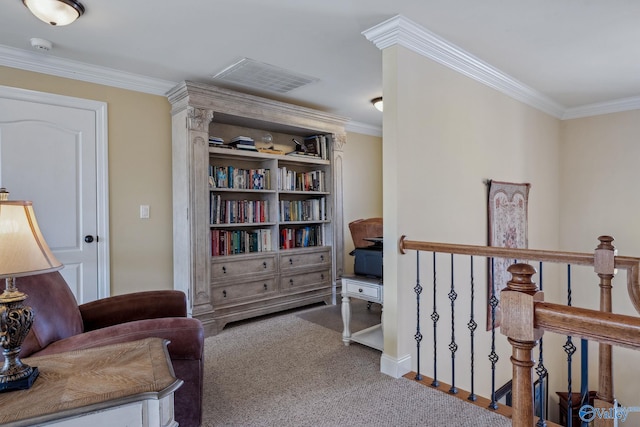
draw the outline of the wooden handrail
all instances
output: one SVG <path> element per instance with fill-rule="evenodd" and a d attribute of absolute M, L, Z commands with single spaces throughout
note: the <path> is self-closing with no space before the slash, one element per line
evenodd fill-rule
<path fill-rule="evenodd" d="M 615 345 L 640 350 L 640 318 L 607 312 L 544 302 L 544 295 L 531 280 L 536 269 L 527 264 L 515 264 L 507 269 L 513 276 L 501 294 L 501 303 L 503 311 L 501 333 L 506 336 L 512 346 L 513 384 L 513 413 L 512 424 L 516 427 L 532 426 L 533 422 L 532 367 L 532 350 L 545 331 L 566 335 L 599 342 L 601 347 Z M 611 376 L 610 370 L 604 376 Z M 602 360 L 599 367 L 602 371 Z"/>
<path fill-rule="evenodd" d="M 544 302 L 536 302 L 534 309 L 534 328 L 539 328 L 545 331 L 596 341 L 607 344 L 640 350 L 640 318 L 626 315 L 607 313 L 601 311 Z"/>
<path fill-rule="evenodd" d="M 403 235 L 399 242 L 399 251 L 403 254 L 408 250 L 426 251 L 453 254 L 505 258 L 523 261 L 539 261 L 577 265 L 594 266 L 594 253 L 565 252 L 561 251 L 524 249 L 469 245 L 454 244 L 408 240 Z M 615 268 L 627 271 L 627 288 L 630 299 L 636 311 L 640 314 L 640 258 L 615 256 Z"/>

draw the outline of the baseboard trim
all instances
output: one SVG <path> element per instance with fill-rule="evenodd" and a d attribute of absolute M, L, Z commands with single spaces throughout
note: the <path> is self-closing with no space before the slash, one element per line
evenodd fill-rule
<path fill-rule="evenodd" d="M 395 358 L 383 353 L 381 357 L 380 370 L 381 372 L 394 378 L 399 378 L 411 371 L 411 355 L 409 354 L 399 358 Z"/>

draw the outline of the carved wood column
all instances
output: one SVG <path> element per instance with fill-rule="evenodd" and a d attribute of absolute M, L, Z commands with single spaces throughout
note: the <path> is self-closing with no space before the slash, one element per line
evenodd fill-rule
<path fill-rule="evenodd" d="M 615 268 L 615 249 L 612 243 L 614 239 L 610 236 L 599 236 L 600 243 L 595 251 L 594 258 L 594 269 L 600 279 L 600 311 L 608 313 L 612 312 L 612 280 L 614 276 Z M 599 386 L 597 398 L 613 404 L 612 350 L 611 345 L 601 343 L 599 346 Z"/>
<path fill-rule="evenodd" d="M 530 279 L 536 272 L 535 268 L 527 264 L 515 264 L 508 267 L 508 272 L 512 274 L 512 279 L 507 283 L 507 287 L 502 291 L 500 296 L 502 309 L 501 333 L 507 336 L 509 342 L 512 346 L 512 355 L 511 359 L 513 372 L 512 390 L 513 394 L 512 405 L 513 409 L 512 426 L 517 427 L 532 426 L 534 421 L 534 399 L 532 373 L 533 362 L 532 357 L 532 351 L 543 334 L 542 330 L 534 328 L 534 321 L 535 303 L 544 300 L 544 295 Z"/>

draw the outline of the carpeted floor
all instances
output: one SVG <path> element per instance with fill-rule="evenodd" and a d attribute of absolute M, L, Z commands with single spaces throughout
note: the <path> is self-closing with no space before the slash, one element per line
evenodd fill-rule
<path fill-rule="evenodd" d="M 203 426 L 296 426 L 449 426 L 511 426 L 510 421 L 499 415 L 403 378 L 395 379 L 379 372 L 381 352 L 358 344 L 346 346 L 341 341 L 342 322 L 339 305 L 313 308 L 300 312 L 294 312 L 229 326 L 218 335 L 205 339 L 205 373 Z M 353 330 L 375 324 L 379 319 L 379 306 L 368 312 L 365 304 L 353 306 Z"/>

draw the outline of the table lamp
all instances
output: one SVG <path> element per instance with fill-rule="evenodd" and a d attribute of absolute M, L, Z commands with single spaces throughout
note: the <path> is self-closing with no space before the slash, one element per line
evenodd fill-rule
<path fill-rule="evenodd" d="M 0 188 L 0 277 L 6 280 L 6 288 L 0 296 L 0 345 L 3 349 L 4 364 L 0 371 L 0 392 L 13 390 L 30 388 L 38 375 L 38 370 L 22 363 L 19 357 L 22 343 L 31 329 L 34 315 L 30 307 L 23 304 L 27 296 L 15 287 L 15 277 L 34 275 L 59 270 L 63 266 L 51 252 L 41 233 L 30 201 L 8 201 L 8 193 L 4 188 Z"/>

